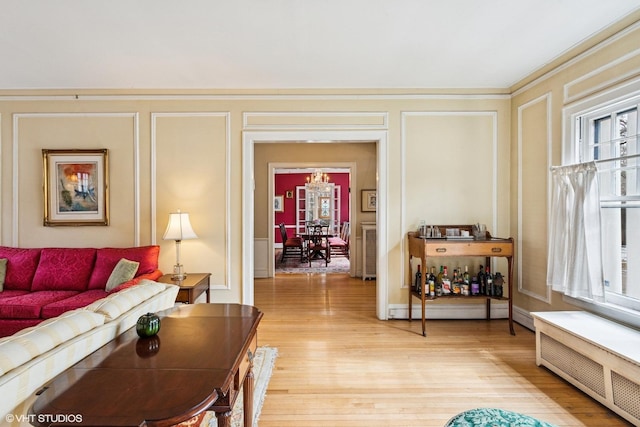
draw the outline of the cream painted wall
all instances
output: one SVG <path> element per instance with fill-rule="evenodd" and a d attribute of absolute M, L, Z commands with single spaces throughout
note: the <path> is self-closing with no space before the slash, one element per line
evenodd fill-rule
<path fill-rule="evenodd" d="M 522 312 L 566 307 L 559 296 L 549 293 L 545 285 L 547 180 L 549 163 L 559 164 L 562 135 L 562 108 L 640 76 L 640 31 L 635 27 L 620 32 L 594 50 L 578 55 L 538 79 L 515 89 L 513 96 L 504 94 L 509 90 L 406 90 L 326 91 L 246 92 L 201 90 L 181 93 L 127 90 L 113 91 L 4 91 L 0 94 L 1 244 L 21 246 L 113 246 L 161 244 L 161 270 L 170 271 L 174 260 L 175 243 L 161 240 L 169 212 L 179 208 L 190 212 L 199 240 L 183 242 L 183 262 L 188 271 L 212 271 L 214 301 L 242 301 L 243 259 L 242 199 L 243 132 L 270 130 L 374 130 L 387 133 L 388 150 L 382 164 L 387 168 L 386 238 L 389 285 L 387 299 L 390 311 L 406 310 L 407 298 L 406 286 L 410 280 L 406 250 L 406 235 L 422 218 L 432 223 L 485 222 L 494 235 L 516 237 L 517 247 L 515 304 Z M 111 224 L 107 227 L 43 227 L 42 169 L 41 148 L 108 148 L 111 162 Z M 309 154 L 321 162 L 353 155 L 358 163 L 358 189 L 374 187 L 375 152 L 358 144 L 358 154 L 345 144 L 335 152 L 308 143 L 304 149 L 257 144 L 255 155 L 306 160 Z M 269 204 L 260 177 L 266 178 L 266 161 L 256 161 L 256 215 Z M 255 236 L 266 237 L 268 224 L 255 219 Z M 356 206 L 359 221 L 369 220 Z"/>
<path fill-rule="evenodd" d="M 553 71 L 515 91 L 512 102 L 512 160 L 511 189 L 513 233 L 518 236 L 518 289 L 513 303 L 525 312 L 576 308 L 563 302 L 561 294 L 550 291 L 546 284 L 547 233 L 549 166 L 561 164 L 564 129 L 571 124 L 564 122 L 563 110 L 579 103 L 605 96 L 607 92 L 623 87 L 630 82 L 640 80 L 640 22 L 615 34 L 610 38 L 567 61 Z"/>

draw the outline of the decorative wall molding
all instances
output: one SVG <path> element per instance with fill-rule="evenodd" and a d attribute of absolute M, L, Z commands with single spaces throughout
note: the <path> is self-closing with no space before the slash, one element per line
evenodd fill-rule
<path fill-rule="evenodd" d="M 547 162 L 546 166 L 547 174 L 547 206 L 549 206 L 550 188 L 549 169 L 551 165 L 552 145 L 552 94 L 549 92 L 541 96 L 519 106 L 517 119 L 518 169 L 517 186 L 518 184 L 518 238 L 516 242 L 517 248 L 516 254 L 517 260 L 518 281 L 517 286 L 520 293 L 551 304 L 551 288 L 546 285 L 546 294 L 542 295 L 525 288 L 523 284 L 523 260 L 522 256 L 523 244 L 523 231 L 522 227 L 523 205 L 523 178 L 522 174 L 523 162 L 523 126 L 522 121 L 523 111 L 536 105 L 541 103 L 545 103 L 546 112 L 547 116 L 546 121 L 546 134 Z M 547 216 L 546 221 L 548 225 L 549 213 L 547 208 Z"/>
<path fill-rule="evenodd" d="M 151 115 L 151 228 L 151 233 L 153 245 L 157 240 L 156 232 L 157 228 L 157 165 L 156 161 L 157 157 L 157 120 L 163 118 L 188 117 L 221 117 L 225 119 L 225 225 L 224 229 L 225 253 L 225 261 L 224 285 L 213 283 L 209 286 L 211 290 L 230 290 L 232 277 L 232 265 L 231 267 L 232 253 L 231 240 L 229 235 L 231 228 L 231 140 L 230 132 L 231 126 L 231 112 L 153 112 Z"/>
<path fill-rule="evenodd" d="M 400 140 L 401 160 L 401 170 L 406 171 L 406 152 L 407 140 L 406 121 L 408 117 L 433 116 L 487 116 L 492 118 L 492 157 L 494 165 L 498 165 L 498 115 L 497 111 L 404 111 L 401 115 L 401 136 Z M 492 230 L 498 230 L 497 217 L 498 169 L 493 167 L 492 178 Z M 406 191 L 406 175 L 404 172 L 401 177 L 401 198 L 402 202 L 401 211 L 401 230 L 407 230 L 407 223 L 406 214 L 407 210 L 406 203 L 407 198 Z M 407 250 L 401 250 L 400 277 L 406 278 L 406 267 L 408 263 L 408 255 Z M 406 288 L 407 284 L 402 282 L 401 287 Z"/>
<path fill-rule="evenodd" d="M 243 112 L 243 130 L 294 129 L 367 129 L 376 130 L 388 128 L 388 112 L 308 112 Z"/>
<path fill-rule="evenodd" d="M 604 89 L 611 87 L 628 79 L 640 75 L 640 49 L 637 49 L 600 67 L 564 85 L 564 103 L 567 104 L 589 96 Z M 595 81 L 598 76 L 608 71 L 612 73 L 611 77 L 600 82 Z M 580 89 L 581 84 L 588 87 L 585 89 Z M 574 87 L 577 87 L 573 93 Z"/>
<path fill-rule="evenodd" d="M 565 62 L 540 76 L 511 93 L 511 97 L 517 96 L 525 92 L 565 70 L 575 65 L 590 56 L 604 49 L 640 28 L 640 20 L 630 26 L 597 44 Z"/>
<path fill-rule="evenodd" d="M 13 204 L 12 209 L 12 227 L 11 246 L 19 246 L 18 236 L 19 226 L 19 149 L 20 139 L 19 124 L 21 119 L 36 118 L 60 118 L 71 117 L 80 118 L 84 117 L 91 118 L 99 117 L 108 118 L 132 118 L 134 122 L 134 139 L 133 143 L 134 159 L 134 243 L 137 247 L 140 243 L 140 201 L 139 197 L 140 193 L 139 168 L 139 114 L 136 112 L 115 112 L 111 113 L 105 112 L 84 112 L 80 113 L 17 113 L 13 114 L 13 140 L 12 142 L 13 148 L 12 195 Z"/>
<path fill-rule="evenodd" d="M 348 101 L 369 100 L 476 100 L 499 99 L 509 99 L 512 95 L 498 90 L 485 93 L 418 93 L 377 93 L 357 92 L 345 94 L 333 93 L 269 94 L 148 94 L 135 95 L 127 94 L 114 94 L 106 95 L 88 94 L 40 95 L 0 95 L 0 102 L 5 101 L 35 102 L 48 101 L 67 101 L 71 102 L 84 101 L 241 101 L 245 100 L 252 101 L 256 100 L 277 101 L 317 100 L 337 101 L 344 100 Z"/>

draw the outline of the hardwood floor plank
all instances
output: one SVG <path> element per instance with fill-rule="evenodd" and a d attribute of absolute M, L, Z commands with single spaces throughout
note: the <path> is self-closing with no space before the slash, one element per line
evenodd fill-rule
<path fill-rule="evenodd" d="M 442 426 L 457 413 L 476 407 L 495 407 L 523 413 L 560 426 L 631 426 L 628 422 L 549 371 L 535 365 L 535 334 L 516 323 L 516 336 L 510 336 L 507 320 L 430 320 L 427 324 L 428 337 L 422 337 L 420 321 L 393 320 L 381 321 L 376 318 L 375 281 L 364 281 L 343 275 L 287 275 L 255 280 L 255 303 L 265 314 L 259 329 L 259 344 L 277 347 L 279 353 L 259 421 L 260 427 L 313 426 L 349 427 L 354 426 Z"/>

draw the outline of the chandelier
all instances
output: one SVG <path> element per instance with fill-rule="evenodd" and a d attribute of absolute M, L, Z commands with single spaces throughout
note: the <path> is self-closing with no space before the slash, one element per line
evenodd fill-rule
<path fill-rule="evenodd" d="M 313 190 L 322 192 L 326 192 L 330 191 L 329 176 L 321 170 L 318 169 L 313 172 L 307 178 L 307 188 Z"/>

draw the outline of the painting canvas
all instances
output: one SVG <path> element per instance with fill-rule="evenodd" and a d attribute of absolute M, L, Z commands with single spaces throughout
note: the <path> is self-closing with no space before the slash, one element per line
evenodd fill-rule
<path fill-rule="evenodd" d="M 278 195 L 274 197 L 274 211 L 277 212 L 284 212 L 284 202 L 283 197 L 282 195 Z"/>
<path fill-rule="evenodd" d="M 44 220 L 44 226 L 71 225 L 108 225 L 108 195 L 107 190 L 108 174 L 107 149 L 98 150 L 43 150 L 45 211 Z"/>
<path fill-rule="evenodd" d="M 377 190 L 362 190 L 361 211 L 366 212 L 375 212 L 377 208 Z"/>

